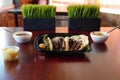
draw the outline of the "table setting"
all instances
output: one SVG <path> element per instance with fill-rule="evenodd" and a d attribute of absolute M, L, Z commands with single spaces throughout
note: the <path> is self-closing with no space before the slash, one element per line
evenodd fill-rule
<path fill-rule="evenodd" d="M 120 74 L 119 71 L 119 67 L 113 67 L 115 66 L 119 66 L 119 50 L 120 46 L 119 37 L 116 35 L 120 33 L 119 26 L 115 27 L 101 27 L 101 30 L 96 32 L 97 31 L 73 31 L 72 33 L 68 33 L 67 31 L 67 27 L 57 27 L 55 33 L 50 33 L 53 32 L 48 30 L 44 31 L 38 31 L 40 30 L 31 31 L 33 30 L 27 31 L 23 31 L 25 30 L 21 27 L 13 27 L 15 28 L 2 27 L 0 28 L 1 34 L 0 33 L 1 38 L 0 47 L 2 49 L 0 57 L 2 57 L 0 61 L 0 65 L 2 70 L 0 73 L 4 75 L 5 76 L 1 76 L 1 79 L 6 80 L 17 80 L 17 78 L 19 78 L 18 80 L 25 80 L 31 78 L 30 80 L 37 80 L 42 79 L 49 80 L 68 79 L 67 75 L 72 77 L 72 80 L 77 80 L 81 79 L 88 80 L 88 78 L 93 80 L 96 80 L 98 77 L 104 80 L 108 79 L 111 80 L 113 79 L 118 80 L 119 76 L 118 75 L 112 76 L 109 75 L 116 74 Z M 97 42 L 91 37 L 94 36 L 98 36 L 96 38 L 100 37 L 108 35 L 107 36 L 107 38 L 103 39 L 104 38 L 99 38 L 103 40 L 104 41 Z M 6 60 L 6 57 L 3 57 L 4 52 L 8 59 L 9 58 L 11 59 Z M 104 77 L 102 76 L 103 72 L 106 76 Z M 32 35 L 29 38 L 28 40 L 28 35 Z M 60 29 L 66 31 L 59 31 Z M 16 54 L 16 47 L 18 52 Z M 4 73 L 3 69 L 7 71 Z M 35 75 L 36 71 L 38 74 Z M 54 46 L 56 45 L 60 47 L 58 47 Z M 31 77 L 29 73 L 33 74 L 31 75 Z M 53 55 L 53 54 L 57 54 L 58 55 Z M 87 79 L 86 77 L 87 75 L 88 77 Z M 78 48 L 79 46 L 79 49 L 75 49 Z M 73 40 L 73 42 L 70 41 Z M 12 58 L 9 57 L 12 56 Z M 116 70 L 116 72 L 113 71 Z M 25 37 L 20 37 L 23 36 Z M 106 66 L 101 66 L 104 65 Z M 47 76 L 49 77 L 44 77 Z"/>

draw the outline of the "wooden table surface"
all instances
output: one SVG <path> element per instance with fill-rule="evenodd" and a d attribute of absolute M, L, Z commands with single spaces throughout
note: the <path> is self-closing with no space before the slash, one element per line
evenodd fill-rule
<path fill-rule="evenodd" d="M 110 33 L 110 37 L 109 38 L 105 43 L 106 44 L 98 44 L 91 42 L 92 51 L 90 52 L 86 52 L 82 55 L 78 56 L 61 56 L 63 57 L 55 56 L 49 56 L 42 52 L 39 52 L 34 49 L 33 44 L 34 38 L 39 34 L 48 32 L 47 33 L 52 32 L 50 31 L 31 31 L 33 32 L 33 36 L 31 42 L 29 43 L 24 44 L 20 44 L 16 43 L 11 34 L 3 30 L 3 28 L 5 28 L 11 31 L 11 32 L 20 31 L 24 29 L 21 27 L 9 27 L 11 28 L 6 27 L 0 27 L 0 48 L 10 45 L 15 45 L 20 47 L 19 58 L 18 60 L 10 62 L 6 62 L 3 60 L 3 56 L 1 52 L 0 53 L 0 80 L 120 80 L 120 40 L 119 33 L 120 35 L 120 30 L 117 29 Z M 62 29 L 62 32 L 67 33 L 67 27 L 57 27 L 55 32 L 61 33 L 61 31 Z M 101 31 L 107 31 L 113 28 L 111 27 L 103 27 L 102 26 Z M 89 32 L 87 31 L 75 31 L 78 33 L 83 33 L 89 36 Z"/>

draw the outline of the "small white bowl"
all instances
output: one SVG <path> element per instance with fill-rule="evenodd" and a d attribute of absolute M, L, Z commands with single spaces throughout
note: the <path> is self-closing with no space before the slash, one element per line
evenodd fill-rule
<path fill-rule="evenodd" d="M 17 46 L 9 46 L 2 48 L 3 57 L 4 61 L 13 61 L 17 59 L 18 59 L 18 55 L 20 48 Z"/>
<path fill-rule="evenodd" d="M 32 32 L 28 31 L 21 31 L 13 33 L 13 36 L 16 42 L 21 43 L 26 43 L 30 41 L 32 36 Z"/>
<path fill-rule="evenodd" d="M 107 40 L 110 35 L 109 33 L 98 31 L 94 31 L 90 33 L 91 39 L 94 41 L 92 42 L 99 43 L 103 43 Z"/>

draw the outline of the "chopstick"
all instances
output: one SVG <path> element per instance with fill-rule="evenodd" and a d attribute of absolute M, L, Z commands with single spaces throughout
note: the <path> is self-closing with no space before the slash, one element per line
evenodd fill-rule
<path fill-rule="evenodd" d="M 4 28 L 3 29 L 3 30 L 8 32 L 12 34 L 12 32 Z"/>
<path fill-rule="evenodd" d="M 118 28 L 120 29 L 120 26 L 117 26 L 115 27 L 106 33 L 109 33 Z"/>

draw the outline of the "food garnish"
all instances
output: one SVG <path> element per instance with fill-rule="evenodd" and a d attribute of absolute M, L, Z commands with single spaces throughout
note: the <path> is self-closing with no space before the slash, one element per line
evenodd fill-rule
<path fill-rule="evenodd" d="M 45 43 L 40 43 L 39 46 L 40 48 L 45 49 L 46 47 Z"/>

